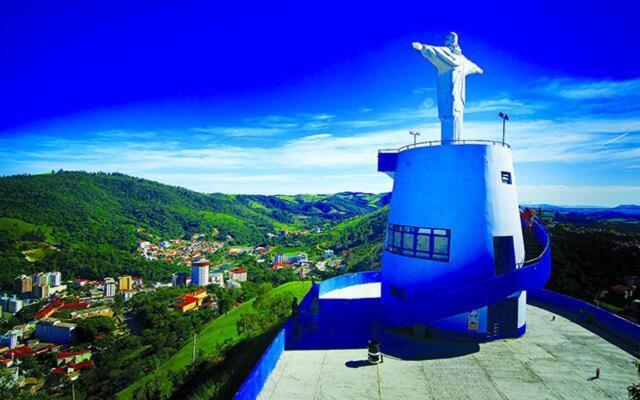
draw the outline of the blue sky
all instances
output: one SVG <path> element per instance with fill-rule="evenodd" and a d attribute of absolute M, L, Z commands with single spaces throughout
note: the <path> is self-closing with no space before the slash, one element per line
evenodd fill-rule
<path fill-rule="evenodd" d="M 391 179 L 376 172 L 377 149 L 398 147 L 411 141 L 408 130 L 420 130 L 425 141 L 439 137 L 435 107 L 435 72 L 411 46 L 412 40 L 439 45 L 448 31 L 458 31 L 463 52 L 486 72 L 468 78 L 465 136 L 476 139 L 500 139 L 499 110 L 511 115 L 507 139 L 513 148 L 520 201 L 534 203 L 614 205 L 640 202 L 640 49 L 637 32 L 640 6 L 631 2 L 608 1 L 603 7 L 577 2 L 522 2 L 519 6 L 487 2 L 436 6 L 420 2 L 244 2 L 202 2 L 124 3 L 112 2 L 2 2 L 0 15 L 0 175 L 58 170 L 117 171 L 205 192 L 252 193 L 328 193 L 347 190 L 381 192 L 391 189 Z"/>

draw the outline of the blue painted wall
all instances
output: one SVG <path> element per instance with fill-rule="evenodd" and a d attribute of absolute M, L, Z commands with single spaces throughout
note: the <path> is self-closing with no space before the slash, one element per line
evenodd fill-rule
<path fill-rule="evenodd" d="M 288 323 L 280 331 L 267 349 L 235 395 L 233 400 L 252 400 L 256 398 L 263 388 L 269 376 L 274 369 L 280 357 L 285 349 L 285 334 Z"/>
<path fill-rule="evenodd" d="M 564 295 L 547 290 L 542 289 L 529 292 L 529 298 L 532 302 L 536 302 L 558 308 L 563 311 L 573 315 L 581 320 L 594 324 L 630 344 L 635 348 L 640 347 L 640 326 L 592 304 Z"/>
<path fill-rule="evenodd" d="M 415 258 L 384 250 L 382 264 L 382 300 L 386 310 L 385 315 L 392 325 L 398 325 L 403 318 L 389 311 L 403 308 L 414 313 L 412 321 L 433 322 L 434 315 L 415 306 L 424 307 L 426 303 L 416 300 L 430 297 L 435 300 L 438 295 L 453 292 L 458 288 L 471 288 L 460 295 L 465 299 L 474 295 L 470 290 L 491 290 L 491 284 L 482 287 L 481 282 L 489 283 L 495 276 L 493 240 L 495 236 L 513 236 L 515 263 L 524 262 L 524 249 L 511 151 L 508 147 L 494 144 L 456 144 L 414 148 L 398 152 L 396 165 L 389 223 L 399 225 L 432 228 L 451 229 L 449 261 L 439 261 Z M 468 329 L 467 314 L 472 308 L 447 308 L 450 304 L 441 296 L 438 315 L 449 318 L 437 323 L 453 330 L 477 333 L 476 329 Z M 391 285 L 405 289 L 406 301 L 391 295 Z M 487 312 L 480 312 L 481 323 L 486 333 Z M 514 287 L 505 293 L 505 297 L 521 291 L 523 287 Z M 511 175 L 511 184 L 502 181 L 502 171 Z M 524 326 L 527 317 L 516 315 L 518 326 Z M 481 309 L 490 303 L 484 303 L 473 307 Z M 519 313 L 522 308 L 513 312 Z"/>

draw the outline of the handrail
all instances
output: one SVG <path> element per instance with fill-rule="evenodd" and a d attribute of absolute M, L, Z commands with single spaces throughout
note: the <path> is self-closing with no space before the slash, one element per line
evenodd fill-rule
<path fill-rule="evenodd" d="M 501 145 L 510 149 L 510 145 L 505 142 L 489 140 L 463 139 L 465 140 L 450 140 L 430 141 L 420 142 L 403 146 L 397 149 L 383 149 L 379 150 L 379 153 L 384 153 L 399 152 L 414 148 L 421 147 L 431 147 L 436 145 L 449 144 L 484 144 L 486 143 L 496 145 Z"/>
<path fill-rule="evenodd" d="M 524 266 L 530 265 L 539 261 L 540 261 L 547 251 L 550 245 L 550 238 L 548 234 L 544 230 L 542 227 L 541 222 L 537 221 L 534 218 L 532 221 L 536 229 L 537 230 L 541 230 L 542 234 L 546 239 L 544 247 L 540 254 L 536 257 L 516 264 L 516 268 L 520 268 Z M 535 235 L 537 240 L 540 242 L 538 235 Z M 520 211 L 524 211 L 521 208 Z"/>

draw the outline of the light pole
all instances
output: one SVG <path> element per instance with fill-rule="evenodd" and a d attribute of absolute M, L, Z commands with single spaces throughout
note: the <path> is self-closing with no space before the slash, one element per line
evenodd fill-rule
<path fill-rule="evenodd" d="M 409 131 L 409 134 L 413 136 L 414 140 L 414 146 L 416 146 L 417 142 L 417 136 L 420 136 L 420 133 L 416 131 Z"/>
<path fill-rule="evenodd" d="M 505 141 L 506 123 L 509 119 L 509 116 L 506 114 L 502 112 L 500 112 L 498 116 L 503 120 L 502 138 L 502 142 L 504 145 Z"/>
<path fill-rule="evenodd" d="M 195 362 L 196 358 L 196 349 L 197 335 L 198 337 L 197 333 L 194 333 L 193 341 L 192 354 L 192 364 Z"/>

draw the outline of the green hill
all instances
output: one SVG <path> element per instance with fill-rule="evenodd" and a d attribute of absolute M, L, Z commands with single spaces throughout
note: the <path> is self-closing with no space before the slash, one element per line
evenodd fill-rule
<path fill-rule="evenodd" d="M 244 314 L 252 310 L 254 300 L 251 300 L 206 324 L 198 334 L 196 351 L 202 357 L 206 357 L 219 349 L 223 345 L 232 345 L 246 339 L 243 335 L 239 335 L 236 329 L 236 324 Z M 190 340 L 176 353 L 158 367 L 154 373 L 148 375 L 134 383 L 117 394 L 116 399 L 132 399 L 135 391 L 147 381 L 152 380 L 157 377 L 166 380 L 169 373 L 174 373 L 185 368 L 192 362 L 192 344 Z M 312 286 L 310 281 L 299 281 L 284 284 L 272 290 L 270 295 L 289 295 L 302 299 Z"/>
<path fill-rule="evenodd" d="M 215 228 L 219 237 L 231 236 L 239 243 L 254 243 L 263 240 L 265 232 L 284 227 L 301 229 L 330 222 L 338 222 L 377 209 L 380 196 L 356 193 L 340 193 L 333 195 L 278 196 L 205 194 L 121 174 L 70 172 L 60 172 L 55 174 L 14 176 L 0 178 L 0 217 L 9 217 L 29 223 L 53 227 L 53 238 L 62 241 L 107 244 L 126 249 L 135 244 L 137 228 L 141 228 L 158 236 L 172 238 L 194 233 L 213 233 Z"/>
<path fill-rule="evenodd" d="M 6 288 L 15 274 L 39 268 L 59 269 L 68 277 L 82 276 L 90 278 L 102 278 L 105 274 L 134 273 L 150 279 L 165 278 L 175 267 L 133 258 L 132 253 L 137 241 L 151 237 L 157 240 L 186 237 L 200 232 L 215 240 L 232 239 L 234 244 L 266 244 L 266 233 L 287 230 L 304 230 L 318 226 L 329 227 L 348 219 L 376 210 L 381 204 L 381 195 L 348 192 L 331 195 L 310 195 L 282 196 L 205 194 L 121 174 L 74 172 L 61 171 L 52 174 L 0 177 L 0 286 Z M 31 242 L 28 254 L 22 253 L 25 241 Z M 36 264 L 25 264 L 22 259 L 26 254 Z"/>

